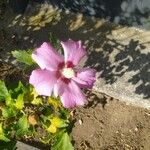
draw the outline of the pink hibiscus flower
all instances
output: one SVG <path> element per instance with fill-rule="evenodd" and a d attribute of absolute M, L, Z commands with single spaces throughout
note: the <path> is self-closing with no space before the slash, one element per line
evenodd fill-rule
<path fill-rule="evenodd" d="M 49 96 L 53 93 L 55 97 L 59 96 L 62 103 L 64 107 L 69 108 L 76 107 L 74 106 L 80 105 L 84 105 L 86 101 L 86 97 L 85 96 L 80 88 L 90 88 L 92 87 L 95 80 L 95 75 L 96 71 L 93 69 L 88 68 L 78 69 L 76 67 L 79 63 L 79 62 L 86 54 L 86 50 L 82 47 L 81 42 L 80 40 L 76 42 L 72 40 L 69 40 L 65 42 L 61 42 L 61 44 L 64 50 L 64 56 L 63 56 L 56 52 L 56 50 L 49 44 L 45 42 L 38 48 L 33 52 L 32 57 L 35 62 L 39 65 L 41 69 L 33 70 L 29 80 L 29 83 L 33 85 L 39 95 Z"/>

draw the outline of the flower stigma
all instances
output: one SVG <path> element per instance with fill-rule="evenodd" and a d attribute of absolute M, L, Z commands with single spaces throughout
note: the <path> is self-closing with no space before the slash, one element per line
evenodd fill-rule
<path fill-rule="evenodd" d="M 63 68 L 61 72 L 64 77 L 70 79 L 74 77 L 75 77 L 75 71 L 71 68 Z"/>

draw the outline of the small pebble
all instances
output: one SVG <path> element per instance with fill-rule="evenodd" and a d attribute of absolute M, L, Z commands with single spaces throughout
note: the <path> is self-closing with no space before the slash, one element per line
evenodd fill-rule
<path fill-rule="evenodd" d="M 79 120 L 79 124 L 82 125 L 83 123 L 83 122 L 80 118 Z"/>
<path fill-rule="evenodd" d="M 137 126 L 135 129 L 136 133 L 138 130 Z"/>

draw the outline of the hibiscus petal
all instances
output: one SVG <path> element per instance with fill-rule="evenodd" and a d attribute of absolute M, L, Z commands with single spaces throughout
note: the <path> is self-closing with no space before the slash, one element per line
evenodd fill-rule
<path fill-rule="evenodd" d="M 96 79 L 95 74 L 96 76 L 96 70 L 89 68 L 85 68 L 81 69 L 77 72 L 76 77 L 71 78 L 82 88 L 88 87 L 86 88 L 92 88 L 93 85 Z"/>
<path fill-rule="evenodd" d="M 56 84 L 54 86 L 53 93 L 55 97 L 58 97 L 60 95 L 64 92 L 64 88 L 62 88 L 63 84 L 63 83 L 60 82 L 62 81 L 57 80 Z"/>
<path fill-rule="evenodd" d="M 55 84 L 57 79 L 56 80 L 55 72 L 50 71 L 45 69 L 44 70 L 38 69 L 37 70 L 33 70 L 29 80 L 29 83 L 33 85 L 34 86 L 36 90 L 39 95 L 50 96 L 52 92 L 54 85 Z"/>
<path fill-rule="evenodd" d="M 49 44 L 45 42 L 41 45 L 42 46 L 38 48 L 33 52 L 32 56 L 33 60 L 42 68 L 40 69 L 56 70 L 57 70 L 59 64 L 63 62 L 63 58 L 60 54 L 56 52 L 54 48 Z"/>
<path fill-rule="evenodd" d="M 66 64 L 67 62 L 71 62 L 74 64 L 72 65 L 77 65 L 82 58 L 86 55 L 86 50 L 82 47 L 81 42 L 82 41 L 78 41 L 76 42 L 70 39 L 69 40 L 65 42 L 61 42 L 61 44 L 64 50 L 64 56 Z"/>
<path fill-rule="evenodd" d="M 85 96 L 82 92 L 81 90 L 74 81 L 70 81 L 69 84 L 67 84 L 63 82 L 59 82 L 58 91 L 58 92 L 60 96 L 61 101 L 64 107 L 68 108 L 72 108 L 79 105 L 84 105 L 86 101 L 86 97 Z"/>
<path fill-rule="evenodd" d="M 65 83 L 60 79 L 58 79 L 54 86 L 53 93 L 55 97 L 57 97 L 63 94 L 68 85 Z"/>

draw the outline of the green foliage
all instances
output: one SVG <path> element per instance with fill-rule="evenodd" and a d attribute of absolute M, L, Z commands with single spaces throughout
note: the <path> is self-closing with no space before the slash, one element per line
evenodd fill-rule
<path fill-rule="evenodd" d="M 11 140 L 8 138 L 3 134 L 0 135 L 0 140 L 7 142 L 9 142 Z"/>
<path fill-rule="evenodd" d="M 28 125 L 28 120 L 26 115 L 23 115 L 19 120 L 17 124 L 17 133 L 16 131 L 17 136 L 19 136 L 24 135 L 28 133 L 29 123 Z"/>
<path fill-rule="evenodd" d="M 13 140 L 13 141 L 8 142 L 0 141 L 0 150 L 16 150 L 17 149 L 16 145 L 16 141 Z"/>
<path fill-rule="evenodd" d="M 7 107 L 2 108 L 2 115 L 4 118 L 8 118 L 16 116 L 16 112 L 13 108 L 9 107 L 5 106 Z"/>
<path fill-rule="evenodd" d="M 0 80 L 0 100 L 4 100 L 9 94 L 4 82 Z"/>
<path fill-rule="evenodd" d="M 59 128 L 63 128 L 68 126 L 66 122 L 64 122 L 66 121 L 58 117 L 52 117 L 54 118 L 50 119 L 51 125 L 52 123 L 55 127 Z"/>
<path fill-rule="evenodd" d="M 49 42 L 53 44 L 53 46 L 56 50 L 60 51 L 61 54 L 63 50 L 59 40 L 51 33 L 49 35 Z"/>
<path fill-rule="evenodd" d="M 6 142 L 9 142 L 10 141 L 6 136 L 4 132 L 4 130 L 1 122 L 0 125 L 0 140 L 2 140 Z"/>
<path fill-rule="evenodd" d="M 74 149 L 70 141 L 70 139 L 68 133 L 64 131 L 60 132 L 57 136 L 57 139 L 55 143 L 52 147 L 51 150 L 73 150 Z"/>
<path fill-rule="evenodd" d="M 20 110 L 23 109 L 24 105 L 24 94 L 22 93 L 23 94 L 19 94 L 16 100 L 15 107 L 16 105 L 16 108 Z"/>
<path fill-rule="evenodd" d="M 30 50 L 27 51 L 23 50 L 14 50 L 16 51 L 12 51 L 13 58 L 14 56 L 17 60 L 18 61 L 24 63 L 28 65 L 33 65 L 34 63 L 31 57 L 32 51 Z"/>
<path fill-rule="evenodd" d="M 67 130 L 70 125 L 69 119 L 70 115 L 70 112 L 66 109 L 63 108 L 61 104 L 59 99 L 56 99 L 52 97 L 43 97 L 38 95 L 35 90 L 31 85 L 24 85 L 20 82 L 16 85 L 7 88 L 4 82 L 0 80 L 0 96 L 1 100 L 0 105 L 0 111 L 2 115 L 0 117 L 0 140 L 5 141 L 3 142 L 8 142 L 12 139 L 24 138 L 29 136 L 34 138 L 35 136 L 39 138 L 39 142 L 42 142 L 51 146 L 53 150 L 61 149 L 62 150 L 73 150 L 73 147 L 70 141 L 70 139 L 68 135 Z M 37 127 L 41 130 L 43 131 L 43 135 L 40 133 L 38 133 Z"/>

